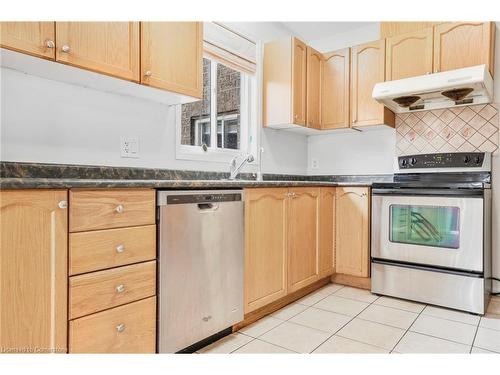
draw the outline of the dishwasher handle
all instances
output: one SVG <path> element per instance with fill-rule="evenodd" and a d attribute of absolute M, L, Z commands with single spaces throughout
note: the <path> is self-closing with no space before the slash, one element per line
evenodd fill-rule
<path fill-rule="evenodd" d="M 199 210 L 202 211 L 215 211 L 219 209 L 219 204 L 217 203 L 198 203 L 197 205 Z"/>

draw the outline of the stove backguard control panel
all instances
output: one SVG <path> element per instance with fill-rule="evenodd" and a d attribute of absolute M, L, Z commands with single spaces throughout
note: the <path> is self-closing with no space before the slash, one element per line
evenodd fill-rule
<path fill-rule="evenodd" d="M 479 168 L 483 166 L 485 155 L 483 152 L 465 152 L 461 153 L 436 153 L 432 154 L 410 155 L 400 156 L 398 159 L 398 164 L 400 169 L 414 169 L 437 168 Z"/>

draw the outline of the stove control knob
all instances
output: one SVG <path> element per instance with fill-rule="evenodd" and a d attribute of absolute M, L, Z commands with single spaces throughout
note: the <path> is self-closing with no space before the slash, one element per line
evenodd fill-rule
<path fill-rule="evenodd" d="M 476 156 L 474 159 L 475 164 L 479 164 L 478 165 L 482 163 L 481 157 L 480 156 Z"/>
<path fill-rule="evenodd" d="M 463 161 L 466 165 L 467 164 L 471 161 L 471 157 L 469 155 L 465 155 L 467 156 L 464 156 Z"/>
<path fill-rule="evenodd" d="M 401 163 L 402 166 L 405 167 L 408 165 L 408 159 L 403 159 Z"/>
<path fill-rule="evenodd" d="M 410 165 L 412 165 L 412 166 L 416 164 L 417 163 L 417 159 L 413 157 L 413 158 L 410 159 Z"/>

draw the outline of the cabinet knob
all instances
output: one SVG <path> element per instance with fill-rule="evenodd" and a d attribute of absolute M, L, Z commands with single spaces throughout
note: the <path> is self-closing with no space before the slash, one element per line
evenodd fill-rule
<path fill-rule="evenodd" d="M 51 49 L 55 48 L 55 44 L 53 40 L 47 39 L 45 42 L 45 46 L 50 49 Z"/>
<path fill-rule="evenodd" d="M 61 48 L 62 52 L 67 53 L 71 52 L 70 51 L 70 47 L 67 45 L 63 45 Z"/>
<path fill-rule="evenodd" d="M 122 332 L 124 331 L 126 327 L 125 324 L 121 323 L 122 324 L 118 324 L 116 327 L 117 332 L 121 333 Z"/>
<path fill-rule="evenodd" d="M 122 213 L 124 212 L 124 208 L 123 205 L 119 204 L 121 205 L 118 205 L 115 209 L 116 212 L 118 213 Z"/>
<path fill-rule="evenodd" d="M 148 77 L 152 76 L 152 72 L 148 70 L 144 72 L 144 76 Z"/>
<path fill-rule="evenodd" d="M 123 253 L 125 249 L 124 245 L 122 244 L 118 244 L 120 245 L 116 246 L 116 252 L 119 253 Z"/>
<path fill-rule="evenodd" d="M 58 207 L 62 209 L 66 209 L 68 206 L 68 205 L 67 201 L 63 200 L 64 201 L 60 201 L 58 204 Z"/>
<path fill-rule="evenodd" d="M 117 293 L 123 293 L 125 290 L 125 285 L 123 284 L 119 284 L 115 289 Z"/>

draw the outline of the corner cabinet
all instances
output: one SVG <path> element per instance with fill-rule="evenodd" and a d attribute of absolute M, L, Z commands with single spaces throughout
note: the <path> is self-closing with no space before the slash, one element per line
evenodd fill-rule
<path fill-rule="evenodd" d="M 1 237 L 0 260 L 0 347 L 3 352 L 18 353 L 45 353 L 50 352 L 65 353 L 67 349 L 67 234 L 68 227 L 67 190 L 17 190 L 0 192 L 0 217 Z"/>
<path fill-rule="evenodd" d="M 385 81 L 385 39 L 376 41 L 352 47 L 351 52 L 351 59 L 352 63 L 351 68 L 351 127 L 358 127 L 383 124 L 394 127 L 395 118 L 394 114 L 383 105 L 374 100 L 372 96 L 373 89 L 376 83 Z"/>
<path fill-rule="evenodd" d="M 0 22 L 0 45 L 1 47 L 43 58 L 55 60 L 55 22 Z"/>
<path fill-rule="evenodd" d="M 337 187 L 336 194 L 336 232 L 335 230 L 336 242 L 335 252 L 336 260 L 336 273 L 360 277 L 369 277 L 370 247 L 370 216 L 369 212 L 370 208 L 369 188 L 365 187 Z"/>
<path fill-rule="evenodd" d="M 202 75 L 203 51 L 203 22 L 141 22 L 141 65 L 142 69 L 141 80 L 142 84 L 202 99 L 203 83 Z"/>

